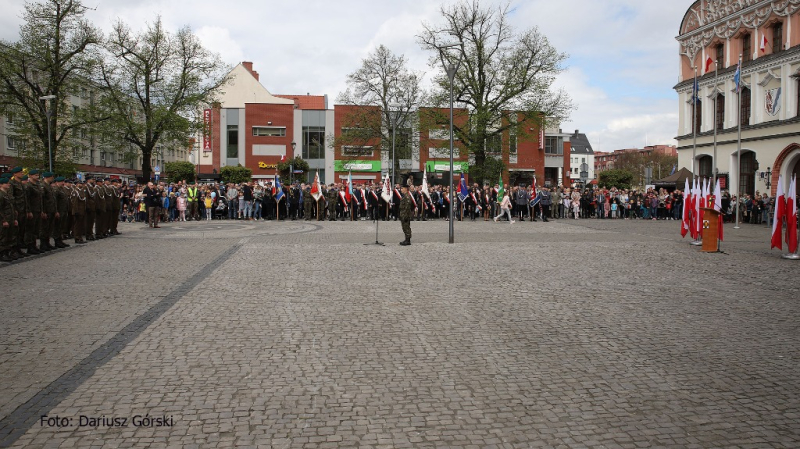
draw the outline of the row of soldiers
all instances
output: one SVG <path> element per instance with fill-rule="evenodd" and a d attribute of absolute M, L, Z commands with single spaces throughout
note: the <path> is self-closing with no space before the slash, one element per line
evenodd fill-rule
<path fill-rule="evenodd" d="M 84 244 L 88 240 L 95 240 L 121 234 L 117 231 L 120 212 L 120 195 L 119 180 L 92 178 L 85 180 L 68 180 L 53 173 L 34 169 L 25 172 L 21 167 L 16 167 L 0 177 L 0 261 L 9 262 L 22 258 L 70 246 L 64 240 L 72 237 L 76 244 Z"/>

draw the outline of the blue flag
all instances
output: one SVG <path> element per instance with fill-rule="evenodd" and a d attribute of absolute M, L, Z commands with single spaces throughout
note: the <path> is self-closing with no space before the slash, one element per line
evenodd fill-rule
<path fill-rule="evenodd" d="M 281 185 L 279 176 L 276 175 L 275 182 L 276 193 L 275 194 L 275 199 L 276 203 L 280 201 L 283 197 L 284 196 L 284 192 L 282 191 L 282 187 Z"/>
<path fill-rule="evenodd" d="M 459 198 L 463 203 L 468 196 L 469 196 L 469 192 L 465 178 L 461 175 L 460 187 L 458 195 Z"/>
<path fill-rule="evenodd" d="M 677 166 L 675 163 L 673 166 L 673 168 L 670 174 L 671 175 L 675 173 Z"/>
<path fill-rule="evenodd" d="M 696 104 L 700 101 L 699 94 L 699 86 L 697 77 L 695 76 L 694 80 L 692 96 L 692 100 L 694 104 Z"/>
<path fill-rule="evenodd" d="M 737 94 L 740 90 L 741 72 L 741 62 L 737 65 L 737 69 L 734 75 L 734 81 L 736 88 L 736 90 Z"/>

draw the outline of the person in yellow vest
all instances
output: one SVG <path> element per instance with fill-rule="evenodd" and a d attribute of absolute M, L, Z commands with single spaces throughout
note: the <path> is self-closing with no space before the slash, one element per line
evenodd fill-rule
<path fill-rule="evenodd" d="M 198 190 L 194 182 L 190 182 L 187 191 L 189 211 L 190 218 L 194 220 L 199 220 L 199 205 Z"/>

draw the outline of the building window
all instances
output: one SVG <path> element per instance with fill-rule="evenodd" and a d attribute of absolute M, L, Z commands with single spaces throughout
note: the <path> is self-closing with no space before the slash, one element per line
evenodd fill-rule
<path fill-rule="evenodd" d="M 449 131 L 449 129 L 429 129 L 429 139 L 444 140 L 449 140 L 450 136 Z"/>
<path fill-rule="evenodd" d="M 581 158 L 581 163 L 585 163 L 586 162 L 586 158 Z"/>
<path fill-rule="evenodd" d="M 720 130 L 724 129 L 724 123 L 725 101 L 725 96 L 718 94 L 716 98 L 716 108 L 715 125 L 717 130 Z"/>
<path fill-rule="evenodd" d="M 751 34 L 744 34 L 741 39 L 742 45 L 742 54 L 743 62 L 747 62 L 752 60 L 752 55 Z"/>
<path fill-rule="evenodd" d="M 302 155 L 303 159 L 325 159 L 324 149 L 325 141 L 325 128 L 318 126 L 304 126 L 302 129 L 303 138 Z"/>
<path fill-rule="evenodd" d="M 716 69 L 717 69 L 719 68 L 719 64 L 722 63 L 724 68 L 725 59 L 724 58 L 724 45 L 719 43 L 716 47 L 716 65 L 717 65 Z"/>
<path fill-rule="evenodd" d="M 13 123 L 13 114 L 9 113 L 6 118 L 6 120 L 7 124 L 12 125 Z"/>
<path fill-rule="evenodd" d="M 783 49 L 783 26 L 782 22 L 777 22 L 772 28 L 772 52 L 775 53 L 781 52 Z"/>
<path fill-rule="evenodd" d="M 15 148 L 15 139 L 11 136 L 7 136 L 7 148 L 10 150 L 14 150 Z"/>
<path fill-rule="evenodd" d="M 498 134 L 490 136 L 487 136 L 485 144 L 485 152 L 488 154 L 500 154 L 502 150 L 502 136 Z"/>
<path fill-rule="evenodd" d="M 252 135 L 259 137 L 285 137 L 286 133 L 286 127 L 258 127 L 254 126 L 252 129 Z"/>
<path fill-rule="evenodd" d="M 345 157 L 373 157 L 373 147 L 369 146 L 342 146 L 342 155 Z"/>
<path fill-rule="evenodd" d="M 558 137 L 550 136 L 545 136 L 545 154 L 558 155 L 563 155 L 563 146 L 559 145 L 559 141 Z"/>
<path fill-rule="evenodd" d="M 750 125 L 751 107 L 751 93 L 749 88 L 743 87 L 741 91 L 741 109 L 740 122 L 742 126 L 746 126 Z"/>
<path fill-rule="evenodd" d="M 87 135 L 87 131 L 85 128 L 81 128 L 80 133 L 81 140 L 82 139 L 87 139 L 88 133 Z"/>
<path fill-rule="evenodd" d="M 517 137 L 515 134 L 511 134 L 509 138 L 510 154 L 517 154 Z"/>
<path fill-rule="evenodd" d="M 238 158 L 238 125 L 227 125 L 227 158 L 232 159 Z"/>
<path fill-rule="evenodd" d="M 450 151 L 449 147 L 444 147 L 442 148 L 429 148 L 428 153 L 428 159 L 445 159 L 450 157 Z M 460 154 L 459 149 L 454 147 L 453 150 L 453 155 L 454 159 L 460 158 Z"/>

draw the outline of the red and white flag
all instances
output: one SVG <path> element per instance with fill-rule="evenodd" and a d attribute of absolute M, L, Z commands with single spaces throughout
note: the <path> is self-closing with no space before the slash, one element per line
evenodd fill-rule
<path fill-rule="evenodd" d="M 796 177 L 793 177 L 786 198 L 786 211 L 785 209 L 787 229 L 786 240 L 789 253 L 796 253 L 798 246 L 797 215 L 796 192 Z"/>
<path fill-rule="evenodd" d="M 786 200 L 783 189 L 783 178 L 780 174 L 777 186 L 777 191 L 775 201 L 775 210 L 773 224 L 771 243 L 771 249 L 776 248 L 780 250 L 782 249 L 782 241 L 783 223 L 786 213 Z"/>
<path fill-rule="evenodd" d="M 315 201 L 319 201 L 319 200 L 322 195 L 320 187 L 320 182 L 318 170 L 315 176 L 315 178 L 310 191 L 312 196 L 315 200 Z"/>
<path fill-rule="evenodd" d="M 690 217 L 691 213 L 691 195 L 689 183 L 688 178 L 686 178 L 685 183 L 683 194 L 683 204 L 681 234 L 682 238 L 685 238 L 691 227 Z"/>
<path fill-rule="evenodd" d="M 383 184 L 383 188 L 381 193 L 381 197 L 383 198 L 386 203 L 390 203 L 392 199 L 392 190 L 390 185 L 390 181 L 388 173 L 387 174 Z"/>
<path fill-rule="evenodd" d="M 282 155 L 280 161 L 281 162 L 285 162 L 286 158 L 286 155 Z"/>
<path fill-rule="evenodd" d="M 768 44 L 768 42 L 767 38 L 765 34 L 762 34 L 762 38 L 760 46 L 760 50 L 763 54 L 766 50 L 766 48 Z"/>
<path fill-rule="evenodd" d="M 718 237 L 720 241 L 724 241 L 723 223 L 723 219 L 721 197 L 721 190 L 720 181 L 721 180 L 717 179 L 714 191 L 714 203 L 713 208 L 719 213 L 718 218 Z"/>
<path fill-rule="evenodd" d="M 708 73 L 711 65 L 713 62 L 712 58 L 709 56 L 706 61 L 705 72 L 706 73 Z"/>
<path fill-rule="evenodd" d="M 695 240 L 701 239 L 700 238 L 702 230 L 702 218 L 701 209 L 705 204 L 702 186 L 702 181 L 698 179 L 696 189 L 694 194 L 695 198 L 694 203 L 694 214 L 693 216 L 695 236 L 694 235 Z"/>

